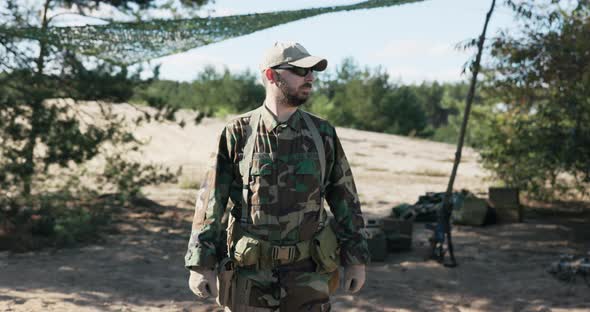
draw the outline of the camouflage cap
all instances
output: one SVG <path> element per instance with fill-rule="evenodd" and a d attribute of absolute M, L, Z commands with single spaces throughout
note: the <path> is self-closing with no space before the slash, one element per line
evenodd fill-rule
<path fill-rule="evenodd" d="M 260 65 L 260 70 L 262 70 L 284 64 L 287 64 L 304 68 L 312 68 L 316 71 L 322 71 L 326 69 L 327 65 L 327 60 L 316 56 L 312 56 L 301 44 L 293 42 L 275 42 L 271 48 L 267 50 Z"/>

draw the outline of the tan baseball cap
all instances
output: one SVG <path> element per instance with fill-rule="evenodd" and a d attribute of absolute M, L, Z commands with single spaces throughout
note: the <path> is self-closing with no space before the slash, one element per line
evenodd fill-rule
<path fill-rule="evenodd" d="M 322 71 L 326 69 L 327 65 L 327 60 L 323 58 L 312 56 L 301 44 L 293 42 L 275 42 L 271 48 L 267 50 L 260 65 L 260 70 L 264 70 L 278 65 L 287 64 L 304 68 L 312 68 L 316 71 Z"/>

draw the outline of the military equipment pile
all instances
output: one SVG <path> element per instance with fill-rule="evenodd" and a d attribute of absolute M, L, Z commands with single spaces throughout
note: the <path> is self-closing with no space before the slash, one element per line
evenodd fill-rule
<path fill-rule="evenodd" d="M 379 219 L 368 219 L 364 231 L 368 243 L 372 261 L 384 261 L 388 252 L 411 250 L 412 244 L 413 222 L 436 222 L 438 213 L 442 207 L 444 201 L 445 193 L 429 192 L 421 196 L 414 205 L 405 203 L 393 207 L 390 216 Z M 452 222 L 456 224 L 479 226 L 494 223 L 495 219 L 494 209 L 488 205 L 487 201 L 466 190 L 459 192 L 454 192 L 452 200 L 453 208 Z"/>

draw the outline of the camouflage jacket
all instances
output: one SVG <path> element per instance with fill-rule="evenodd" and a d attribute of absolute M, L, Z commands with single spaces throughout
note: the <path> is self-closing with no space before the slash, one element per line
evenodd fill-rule
<path fill-rule="evenodd" d="M 265 106 L 260 109 L 261 116 L 258 128 L 251 139 L 255 139 L 254 150 L 250 175 L 250 217 L 252 224 L 242 225 L 247 231 L 262 239 L 281 245 L 288 245 L 313 238 L 326 213 L 320 211 L 320 163 L 312 136 L 301 115 L 306 113 L 298 109 L 285 123 L 279 123 L 271 112 Z M 188 249 L 185 259 L 185 266 L 213 268 L 227 253 L 223 250 L 226 244 L 224 234 L 227 224 L 224 216 L 229 199 L 235 205 L 230 212 L 239 222 L 242 206 L 242 180 L 239 169 L 239 162 L 242 158 L 251 111 L 234 119 L 227 124 L 221 134 L 209 168 L 198 195 Z M 325 180 L 325 198 L 335 218 L 335 228 L 341 251 L 341 265 L 366 264 L 369 259 L 367 243 L 360 231 L 364 226 L 359 200 L 350 167 L 334 128 L 326 121 L 310 114 L 324 144 L 326 165 Z"/>

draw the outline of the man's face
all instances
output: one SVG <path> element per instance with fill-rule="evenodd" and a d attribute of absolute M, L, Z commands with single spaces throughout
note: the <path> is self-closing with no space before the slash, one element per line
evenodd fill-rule
<path fill-rule="evenodd" d="M 314 76 L 313 71 L 310 70 L 303 76 L 297 74 L 293 71 L 289 69 L 275 69 L 276 73 L 276 82 L 277 86 L 282 92 L 285 97 L 286 104 L 294 106 L 299 106 L 305 103 L 311 94 L 312 88 L 312 83 L 314 80 Z M 304 71 L 299 70 L 299 74 Z"/>

